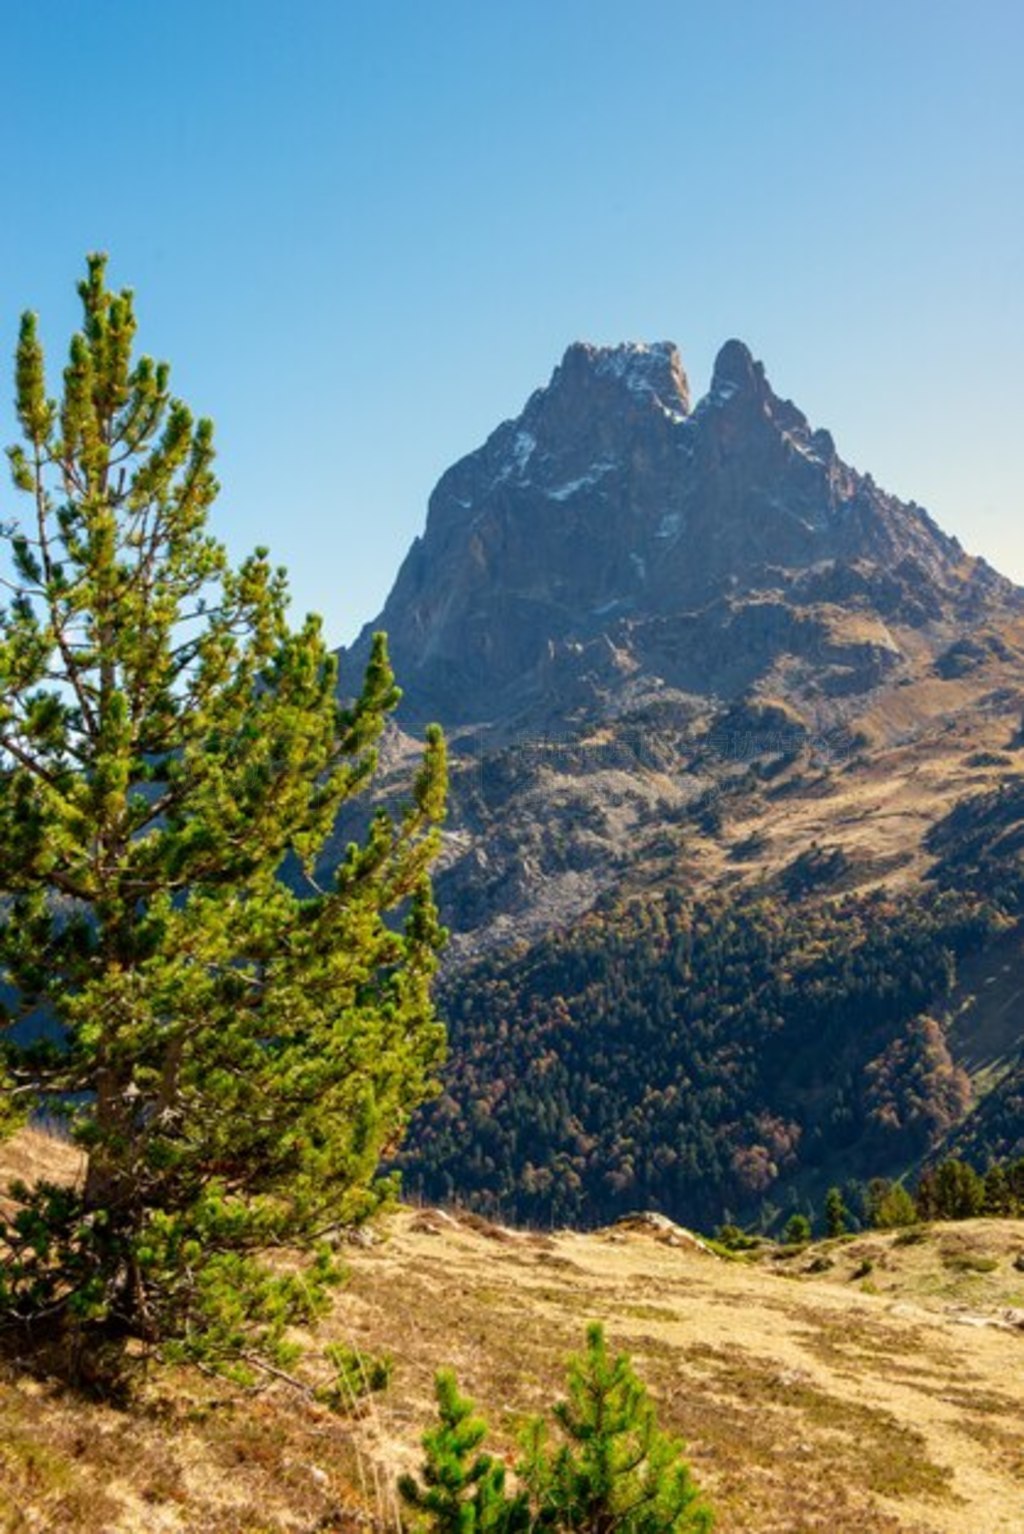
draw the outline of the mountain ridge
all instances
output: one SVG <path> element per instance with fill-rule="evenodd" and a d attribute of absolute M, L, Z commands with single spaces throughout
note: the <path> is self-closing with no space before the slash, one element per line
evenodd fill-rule
<path fill-rule="evenodd" d="M 443 1095 L 417 1117 L 402 1161 L 415 1185 L 509 1216 L 589 1222 L 633 1199 L 685 1220 L 713 1221 L 725 1209 L 768 1224 L 789 1204 L 820 1200 L 829 1184 L 908 1174 L 944 1147 L 969 1146 L 974 1158 L 1024 1149 L 1019 1110 L 1024 1029 L 1000 1029 L 1000 1060 L 979 1068 L 974 1041 L 993 1030 L 989 958 L 1024 919 L 1020 785 L 1024 780 L 1024 593 L 944 533 L 918 504 L 897 499 L 840 459 L 832 437 L 776 393 L 747 347 L 734 340 L 720 350 L 709 391 L 695 403 L 674 344 L 571 345 L 545 388 L 442 477 L 431 498 L 426 530 L 405 561 L 382 615 L 405 700 L 384 752 L 397 781 L 422 721 L 437 717 L 451 740 L 451 807 L 435 889 L 451 937 L 442 992 L 453 1047 Z"/>
<path fill-rule="evenodd" d="M 941 531 L 923 508 L 889 495 L 838 457 L 832 436 L 772 390 L 763 367 L 741 341 L 730 340 L 720 349 L 708 391 L 694 406 L 678 349 L 670 342 L 569 346 L 546 387 L 532 392 L 523 409 L 442 475 L 430 498 L 425 532 L 413 543 L 380 616 L 365 628 L 345 661 L 358 670 L 375 628 L 387 629 L 405 697 L 400 717 L 413 724 L 438 716 L 448 723 L 518 723 L 519 734 L 530 734 L 556 694 L 601 692 L 601 678 L 648 676 L 686 691 L 732 695 L 763 679 L 780 657 L 828 642 L 828 632 L 812 611 L 830 603 L 917 628 L 969 621 L 979 610 L 1022 600 L 1015 587 Z M 875 673 L 895 648 L 882 637 L 874 655 L 856 654 L 846 663 Z M 739 649 L 747 651 L 746 666 L 734 665 Z"/>
<path fill-rule="evenodd" d="M 736 788 L 750 771 L 774 763 L 795 778 L 827 763 L 889 750 L 889 765 L 859 774 L 856 811 L 838 812 L 826 831 L 848 848 L 854 878 L 903 877 L 926 866 L 923 832 L 952 805 L 959 768 L 950 760 L 939 774 L 923 764 L 946 753 L 943 732 L 967 710 L 980 743 L 996 751 L 1006 742 L 1001 718 L 1024 683 L 1024 593 L 937 528 L 925 510 L 890 496 L 839 459 L 832 437 L 772 390 L 763 367 L 739 340 L 722 346 L 708 392 L 694 405 L 678 348 L 669 342 L 570 346 L 545 387 L 442 476 L 430 499 L 426 530 L 409 551 L 382 612 L 342 660 L 344 679 L 357 677 L 373 631 L 384 626 L 404 698 L 384 754 L 400 770 L 424 721 L 437 718 L 449 733 L 453 799 L 438 887 L 454 937 L 449 963 L 488 946 L 533 939 L 581 914 L 622 881 L 657 879 L 681 856 L 699 885 L 759 877 L 766 861 L 740 845 L 766 845 L 769 874 L 780 872 L 771 826 L 781 812 L 761 796 L 761 811 Z M 895 840 L 882 816 L 886 775 L 913 777 L 922 817 Z M 821 835 L 821 817 L 793 783 L 787 818 L 798 816 L 790 860 Z M 714 826 L 741 811 L 746 830 L 733 852 Z M 877 805 L 870 838 L 859 828 Z"/>

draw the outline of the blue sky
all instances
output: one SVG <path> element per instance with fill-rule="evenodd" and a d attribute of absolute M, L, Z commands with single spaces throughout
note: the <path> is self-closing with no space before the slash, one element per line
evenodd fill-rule
<path fill-rule="evenodd" d="M 893 491 L 921 502 L 969 547 L 1024 582 L 1020 359 L 1024 350 L 1024 7 L 1016 0 L 777 0 L 735 0 L 721 7 L 676 0 L 308 0 L 5 0 L 0 128 L 7 157 L 6 212 L 0 237 L 0 351 L 10 357 L 19 311 L 36 307 L 58 364 L 75 317 L 74 285 L 87 249 L 109 250 L 112 280 L 135 287 L 144 348 L 171 361 L 177 391 L 217 423 L 223 493 L 214 524 L 237 554 L 262 541 L 291 569 L 297 609 L 323 612 L 331 638 L 345 641 L 379 608 L 440 473 L 544 383 L 570 340 L 675 339 L 697 395 L 705 390 L 717 345 L 737 334 L 765 361 L 773 385 L 834 433 L 841 454 Z"/>

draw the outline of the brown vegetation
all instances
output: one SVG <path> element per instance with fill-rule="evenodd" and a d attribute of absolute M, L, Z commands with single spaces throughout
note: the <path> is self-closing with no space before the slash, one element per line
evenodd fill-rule
<path fill-rule="evenodd" d="M 0 1388 L 0 1531 L 4 1534 L 281 1534 L 397 1525 L 394 1477 L 419 1463 L 419 1437 L 431 1418 L 433 1373 L 450 1364 L 491 1423 L 497 1449 L 512 1451 L 518 1423 L 559 1394 L 566 1360 L 588 1319 L 603 1321 L 611 1344 L 627 1351 L 656 1396 L 663 1424 L 686 1439 L 696 1475 L 717 1506 L 722 1534 L 940 1534 L 967 1529 L 1017 1534 L 1024 1486 L 1024 1378 L 1020 1366 L 1024 1311 L 1024 1221 L 995 1220 L 844 1238 L 783 1253 L 767 1245 L 748 1260 L 728 1260 L 702 1249 L 664 1219 L 590 1234 L 516 1232 L 428 1209 L 394 1216 L 373 1244 L 350 1249 L 350 1279 L 315 1341 L 340 1340 L 395 1360 L 388 1389 L 340 1418 L 279 1380 L 248 1394 L 193 1372 L 150 1367 L 129 1410 L 68 1393 L 26 1371 L 10 1338 Z"/>

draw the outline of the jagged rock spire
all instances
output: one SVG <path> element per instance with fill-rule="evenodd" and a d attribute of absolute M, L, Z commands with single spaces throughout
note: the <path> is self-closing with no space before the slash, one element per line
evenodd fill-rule
<path fill-rule="evenodd" d="M 501 423 L 482 446 L 445 472 L 431 497 L 426 531 L 409 552 L 383 613 L 362 635 L 351 664 L 358 667 L 372 628 L 388 629 L 408 719 L 501 719 L 544 698 L 557 711 L 583 677 L 602 675 L 612 692 L 629 672 L 651 667 L 691 690 L 727 690 L 760 674 L 805 630 L 789 619 L 796 590 L 856 601 L 919 624 L 936 619 L 976 570 L 918 507 L 898 502 L 840 460 L 828 431 L 814 431 L 798 407 L 774 394 L 762 366 L 743 342 L 732 338 L 719 351 L 708 395 L 693 410 L 680 354 L 673 343 L 570 344 L 546 387 L 533 392 L 518 418 Z M 742 600 L 752 604 L 746 620 L 758 630 L 740 657 L 728 606 Z M 770 625 L 761 593 L 780 597 Z M 719 639 L 692 637 L 710 625 Z M 681 636 L 665 648 L 669 628 Z"/>

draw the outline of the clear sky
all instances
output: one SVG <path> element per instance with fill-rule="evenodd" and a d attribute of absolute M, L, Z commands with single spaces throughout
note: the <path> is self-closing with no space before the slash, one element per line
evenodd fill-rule
<path fill-rule="evenodd" d="M 841 454 L 894 492 L 921 502 L 971 549 L 1024 582 L 1021 451 L 1024 440 L 1024 2 L 1016 0 L 756 0 L 643 0 L 49 0 L 1 0 L 4 69 L 0 114 L 7 173 L 0 250 L 0 350 L 11 356 L 19 311 L 36 307 L 58 363 L 75 316 L 74 286 L 87 249 L 109 250 L 112 281 L 135 287 L 144 348 L 171 361 L 177 392 L 217 422 L 223 493 L 215 525 L 237 554 L 262 541 L 292 572 L 296 608 L 322 611 L 332 639 L 346 640 L 379 609 L 440 472 L 518 410 L 573 340 L 675 339 L 699 396 L 720 342 L 737 334 L 764 360 L 773 385 L 834 433 Z"/>

